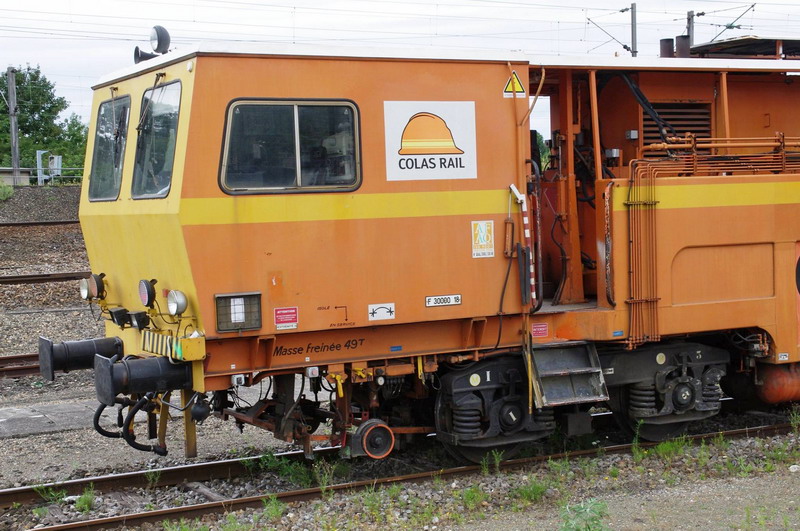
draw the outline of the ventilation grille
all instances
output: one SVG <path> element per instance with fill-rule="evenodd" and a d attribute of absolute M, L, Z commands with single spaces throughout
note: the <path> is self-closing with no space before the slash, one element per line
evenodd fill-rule
<path fill-rule="evenodd" d="M 678 136 L 683 136 L 687 133 L 692 133 L 699 139 L 706 139 L 712 136 L 710 103 L 654 103 L 653 106 L 661 118 L 673 127 Z M 648 114 L 643 112 L 643 139 L 644 145 L 662 142 L 657 125 Z M 655 157 L 661 157 L 665 155 L 665 151 L 647 151 L 643 153 L 646 158 Z M 701 150 L 697 153 L 708 153 Z"/>
<path fill-rule="evenodd" d="M 261 293 L 239 293 L 235 294 L 215 295 L 216 302 L 217 324 L 217 331 L 222 332 L 253 330 L 261 328 Z"/>

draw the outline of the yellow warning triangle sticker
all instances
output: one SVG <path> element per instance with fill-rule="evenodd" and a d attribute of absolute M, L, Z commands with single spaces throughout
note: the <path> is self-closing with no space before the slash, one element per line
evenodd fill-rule
<path fill-rule="evenodd" d="M 516 72 L 517 71 L 512 71 L 512 74 L 509 78 L 503 90 L 504 97 L 525 96 L 526 92 L 519 77 Z"/>

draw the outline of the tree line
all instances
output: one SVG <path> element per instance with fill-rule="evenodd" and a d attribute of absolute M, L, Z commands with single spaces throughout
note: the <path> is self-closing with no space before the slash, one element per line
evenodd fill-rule
<path fill-rule="evenodd" d="M 79 116 L 73 113 L 67 118 L 62 120 L 58 117 L 70 104 L 64 97 L 56 96 L 55 85 L 44 76 L 38 65 L 34 66 L 16 67 L 17 116 L 19 137 L 20 167 L 25 168 L 36 168 L 36 150 L 47 150 L 51 155 L 62 155 L 62 168 L 83 168 L 88 128 L 81 120 Z M 11 167 L 11 141 L 7 78 L 4 70 L 0 79 L 0 92 L 4 97 L 0 99 L 0 167 Z M 64 171 L 63 175 L 81 175 L 82 171 Z M 42 162 L 47 165 L 46 159 Z"/>

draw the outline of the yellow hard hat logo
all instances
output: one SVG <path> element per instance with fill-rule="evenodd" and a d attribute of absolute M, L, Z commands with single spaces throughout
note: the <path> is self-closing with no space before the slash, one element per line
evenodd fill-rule
<path fill-rule="evenodd" d="M 455 145 L 451 131 L 443 119 L 436 115 L 421 111 L 410 118 L 402 133 L 401 148 L 398 153 L 402 155 L 454 154 L 462 154 L 465 153 Z"/>

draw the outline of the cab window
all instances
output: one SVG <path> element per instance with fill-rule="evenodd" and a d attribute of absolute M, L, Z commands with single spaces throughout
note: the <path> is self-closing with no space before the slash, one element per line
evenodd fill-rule
<path fill-rule="evenodd" d="M 145 91 L 142 103 L 142 110 L 137 128 L 138 132 L 132 190 L 132 198 L 143 199 L 164 197 L 169 193 L 173 171 L 181 88 L 180 82 L 176 82 Z"/>
<path fill-rule="evenodd" d="M 127 134 L 130 105 L 130 96 L 123 96 L 101 103 L 98 112 L 89 185 L 89 201 L 111 201 L 116 200 L 119 194 Z"/>
<path fill-rule="evenodd" d="M 221 177 L 222 188 L 231 193 L 257 193 L 261 192 L 350 190 L 356 188 L 360 180 L 357 138 L 357 109 L 351 102 L 311 102 L 239 101 L 230 106 L 227 119 L 227 132 L 223 154 Z"/>

